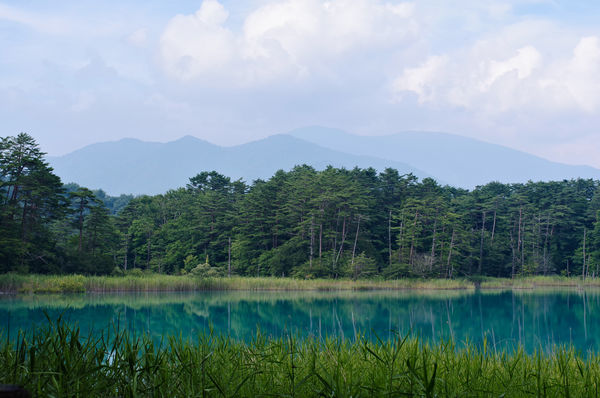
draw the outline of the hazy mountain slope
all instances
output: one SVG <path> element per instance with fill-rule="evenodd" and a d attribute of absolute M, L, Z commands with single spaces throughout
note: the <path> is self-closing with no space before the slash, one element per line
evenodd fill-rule
<path fill-rule="evenodd" d="M 162 193 L 169 189 L 185 185 L 189 176 L 182 174 L 186 171 L 192 170 L 205 164 L 213 163 L 221 148 L 207 142 L 191 137 L 184 137 L 182 139 L 164 144 L 147 142 L 133 139 L 124 139 L 119 141 L 94 144 L 60 157 L 49 157 L 48 161 L 64 182 L 74 182 L 90 188 L 100 188 L 112 196 L 124 193 L 143 194 Z"/>
<path fill-rule="evenodd" d="M 308 164 L 318 169 L 323 169 L 328 166 L 352 168 L 356 166 L 363 168 L 372 167 L 380 171 L 388 167 L 392 167 L 403 173 L 412 173 L 422 178 L 430 175 L 401 162 L 381 159 L 376 157 L 348 154 L 319 146 L 309 142 L 286 135 L 275 135 L 268 138 L 234 147 L 228 148 L 230 158 L 237 159 L 238 163 L 249 169 L 251 175 L 267 178 L 273 175 L 276 170 L 281 169 L 288 170 L 298 164 Z M 237 165 L 234 169 L 230 169 L 229 175 L 240 174 L 240 170 Z"/>
<path fill-rule="evenodd" d="M 308 127 L 292 131 L 290 135 L 336 150 L 357 155 L 375 156 L 381 158 L 404 162 L 426 172 L 451 185 L 468 188 L 494 181 L 509 183 L 515 182 L 561 180 L 580 177 L 600 179 L 600 170 L 587 166 L 575 166 L 552 162 L 542 158 L 506 147 L 446 133 L 418 132 L 404 132 L 392 135 L 371 137 L 351 135 L 340 130 L 321 127 Z"/>
<path fill-rule="evenodd" d="M 352 155 L 329 149 L 286 135 L 276 135 L 265 139 L 233 147 L 221 147 L 190 136 L 168 143 L 152 143 L 129 139 L 91 145 L 60 157 L 51 157 L 47 159 L 64 182 L 74 182 L 90 188 L 100 188 L 113 196 L 124 193 L 143 194 L 157 194 L 172 189 L 185 186 L 189 178 L 202 171 L 215 170 L 234 179 L 241 178 L 248 182 L 258 178 L 268 179 L 279 169 L 288 170 L 299 164 L 308 164 L 318 169 L 323 169 L 328 165 L 350 168 L 357 166 L 362 168 L 371 167 L 382 170 L 386 167 L 396 168 L 402 173 L 412 172 L 421 178 L 429 175 L 403 163 L 368 156 Z"/>

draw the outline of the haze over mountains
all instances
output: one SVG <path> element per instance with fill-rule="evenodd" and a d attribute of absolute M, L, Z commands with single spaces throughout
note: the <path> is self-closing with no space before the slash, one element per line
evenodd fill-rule
<path fill-rule="evenodd" d="M 363 168 L 372 167 L 380 171 L 387 167 L 396 168 L 401 174 L 412 173 L 420 178 L 433 177 L 441 183 L 466 188 L 471 188 L 491 181 L 510 182 L 543 181 L 576 178 L 600 178 L 600 170 L 587 166 L 574 166 L 557 163 L 505 147 L 446 133 L 404 132 L 392 135 L 371 137 L 352 135 L 340 130 L 321 127 L 307 127 L 292 131 L 287 135 L 276 135 L 260 140 L 232 147 L 221 147 L 191 136 L 167 143 L 147 142 L 131 139 L 94 144 L 60 157 L 48 157 L 49 162 L 64 182 L 74 182 L 93 189 L 101 188 L 111 195 L 124 193 L 143 194 L 156 194 L 184 186 L 190 178 L 202 171 L 215 170 L 234 179 L 241 178 L 249 183 L 258 178 L 267 179 L 280 169 L 288 170 L 299 164 L 308 164 L 321 170 L 328 165 L 350 168 L 357 166 Z"/>

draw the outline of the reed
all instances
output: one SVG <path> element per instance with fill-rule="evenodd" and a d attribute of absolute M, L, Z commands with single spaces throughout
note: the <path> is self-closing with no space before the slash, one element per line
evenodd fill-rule
<path fill-rule="evenodd" d="M 552 275 L 554 276 L 534 276 L 520 277 L 512 279 L 508 278 L 486 278 L 481 283 L 481 289 L 532 289 L 542 287 L 568 287 L 575 288 L 596 287 L 600 287 L 600 278 L 587 278 L 584 280 L 580 277 L 571 277 Z"/>
<path fill-rule="evenodd" d="M 169 291 L 230 290 L 272 290 L 276 291 L 313 290 L 368 290 L 431 289 L 467 289 L 473 287 L 472 283 L 461 279 L 452 280 L 440 279 L 431 279 L 427 280 L 417 279 L 379 280 L 321 279 L 309 280 L 290 278 L 264 277 L 232 277 L 204 278 L 188 275 L 176 276 L 170 275 L 148 274 L 120 276 L 93 276 L 71 275 L 54 276 L 42 275 L 25 275 L 5 274 L 0 276 L 0 292 L 11 293 L 57 293 L 80 292 L 116 292 Z"/>
<path fill-rule="evenodd" d="M 370 341 L 360 337 L 355 341 L 301 339 L 291 336 L 280 339 L 268 339 L 258 333 L 251 342 L 235 341 L 223 336 L 201 335 L 193 342 L 169 335 L 158 345 L 147 335 L 136 336 L 119 330 L 118 325 L 99 334 L 82 336 L 78 328 L 64 323 L 60 318 L 39 329 L 21 333 L 11 339 L 4 337 L 0 343 L 0 384 L 19 384 L 36 396 L 75 397 L 148 397 L 152 396 L 187 397 L 234 397 L 278 396 L 301 397 L 327 396 L 331 397 L 438 396 L 500 396 L 509 397 L 596 396 L 600 387 L 600 359 L 595 352 L 584 355 L 568 347 L 557 347 L 549 353 L 538 351 L 528 356 L 520 349 L 498 352 L 484 342 L 482 347 L 466 343 L 459 348 L 450 341 L 432 345 L 411 337 L 397 337 L 390 341 Z"/>
<path fill-rule="evenodd" d="M 359 280 L 343 279 L 318 279 L 308 280 L 292 278 L 266 277 L 225 277 L 205 278 L 189 275 L 166 275 L 141 273 L 137 275 L 115 276 L 51 275 L 30 275 L 4 274 L 0 275 L 0 293 L 70 293 L 93 292 L 140 292 L 224 290 L 255 291 L 336 291 L 345 290 L 349 291 L 368 290 L 454 290 L 475 288 L 474 282 L 467 279 L 420 279 L 412 278 L 388 280 L 380 279 L 363 279 Z M 485 278 L 478 280 L 480 289 L 530 289 L 544 287 L 568 287 L 575 288 L 600 287 L 600 278 L 588 278 L 584 280 L 578 277 L 544 276 L 512 278 Z"/>

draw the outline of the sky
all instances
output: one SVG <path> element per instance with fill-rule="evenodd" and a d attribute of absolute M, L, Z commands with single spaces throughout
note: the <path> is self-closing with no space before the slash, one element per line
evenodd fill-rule
<path fill-rule="evenodd" d="M 384 0 L 206 0 L 202 1 L 124 0 L 116 1 L 68 0 L 53 2 L 38 0 L 0 1 L 0 136 L 15 135 L 22 131 L 31 134 L 49 155 L 61 155 L 92 143 L 130 137 L 163 143 L 189 134 L 223 146 L 239 144 L 309 125 L 335 127 L 359 135 L 384 135 L 408 130 L 449 132 L 507 146 L 560 162 L 600 166 L 600 2 L 593 0 L 424 0 L 406 1 Z"/>

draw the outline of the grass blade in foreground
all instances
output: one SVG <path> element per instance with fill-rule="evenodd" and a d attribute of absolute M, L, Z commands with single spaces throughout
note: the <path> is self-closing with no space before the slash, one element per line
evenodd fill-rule
<path fill-rule="evenodd" d="M 220 397 L 243 396 L 334 396 L 338 397 L 379 396 L 501 396 L 510 397 L 533 396 L 595 396 L 600 386 L 600 365 L 596 354 L 583 355 L 568 348 L 556 348 L 553 354 L 536 353 L 528 357 L 522 350 L 498 353 L 471 345 L 459 349 L 450 342 L 434 345 L 425 344 L 414 338 L 399 338 L 394 341 L 373 343 L 360 338 L 357 342 L 287 338 L 270 340 L 258 334 L 251 343 L 245 343 L 210 335 L 201 335 L 194 343 L 171 336 L 158 346 L 148 336 L 134 337 L 126 332 L 109 330 L 98 336 L 81 336 L 77 327 L 72 327 L 60 320 L 45 327 L 28 333 L 20 333 L 12 342 L 5 338 L 0 344 L 0 384 L 19 384 L 31 391 L 34 396 L 98 396 L 130 397 L 145 396 L 209 396 Z"/>

